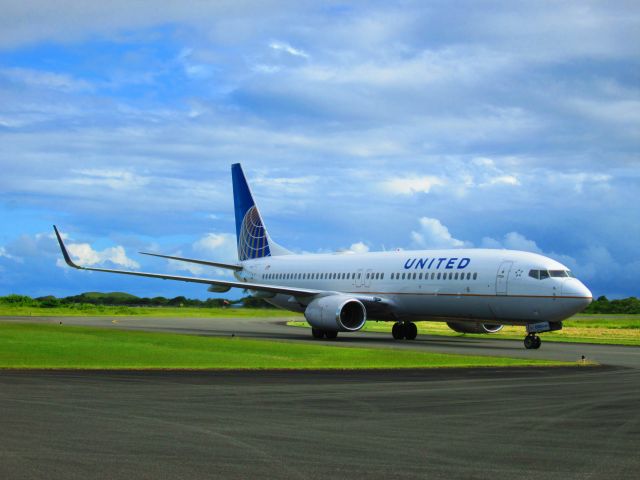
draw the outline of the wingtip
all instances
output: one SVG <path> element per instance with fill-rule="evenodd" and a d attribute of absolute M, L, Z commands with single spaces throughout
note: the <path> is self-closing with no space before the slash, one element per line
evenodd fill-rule
<path fill-rule="evenodd" d="M 56 235 L 60 248 L 66 263 L 71 267 L 79 269 L 83 269 L 72 261 L 65 246 L 61 235 L 59 231 L 55 225 L 53 225 L 54 231 Z"/>

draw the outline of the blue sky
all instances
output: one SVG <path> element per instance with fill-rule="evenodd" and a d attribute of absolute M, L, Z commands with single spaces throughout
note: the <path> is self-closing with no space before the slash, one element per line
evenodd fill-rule
<path fill-rule="evenodd" d="M 141 249 L 233 262 L 235 250 L 230 164 L 241 161 L 273 238 L 297 252 L 457 247 L 513 248 L 543 253 L 568 265 L 599 296 L 637 296 L 640 276 L 640 10 L 637 2 L 485 2 L 403 1 L 399 2 L 171 1 L 159 3 L 143 0 L 102 2 L 42 1 L 4 2 L 0 24 L 0 294 L 67 295 L 87 291 L 127 291 L 140 295 L 207 297 L 204 287 L 73 271 L 63 266 L 50 230 L 54 222 L 66 233 L 72 252 L 86 264 L 185 274 L 185 266 L 137 255 Z M 218 276 L 224 272 L 189 266 L 191 274 Z"/>

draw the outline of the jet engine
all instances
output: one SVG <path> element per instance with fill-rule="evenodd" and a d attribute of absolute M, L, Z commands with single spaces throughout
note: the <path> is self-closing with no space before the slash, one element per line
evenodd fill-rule
<path fill-rule="evenodd" d="M 500 331 L 503 327 L 503 325 L 487 324 L 476 322 L 447 322 L 447 326 L 453 330 L 460 333 L 479 333 L 483 334 L 496 333 Z"/>
<path fill-rule="evenodd" d="M 210 292 L 219 293 L 223 293 L 229 291 L 231 287 L 227 286 L 219 285 L 210 285 L 207 290 Z"/>
<path fill-rule="evenodd" d="M 343 295 L 332 295 L 318 298 L 309 303 L 304 312 L 305 318 L 312 327 L 323 331 L 340 332 L 351 331 L 351 332 L 360 330 L 364 325 L 366 321 L 366 310 L 363 304 L 359 300 Z"/>

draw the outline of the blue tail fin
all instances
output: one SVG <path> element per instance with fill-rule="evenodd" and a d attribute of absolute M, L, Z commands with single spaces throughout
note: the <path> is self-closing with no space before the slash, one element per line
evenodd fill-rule
<path fill-rule="evenodd" d="M 271 240 L 265 227 L 246 180 L 240 163 L 232 165 L 232 176 L 236 226 L 238 257 L 240 261 L 282 254 L 291 253 L 277 245 Z"/>

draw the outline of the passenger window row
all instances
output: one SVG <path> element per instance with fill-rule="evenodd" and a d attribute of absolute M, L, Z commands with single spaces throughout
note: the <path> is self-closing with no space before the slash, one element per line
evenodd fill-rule
<path fill-rule="evenodd" d="M 475 280 L 479 277 L 477 273 L 466 272 L 430 272 L 423 273 L 413 272 L 405 272 L 401 273 L 391 273 L 391 279 L 394 280 L 406 279 L 421 280 L 466 280 Z"/>
<path fill-rule="evenodd" d="M 327 280 L 331 279 L 336 280 L 353 280 L 361 278 L 361 273 L 355 273 L 348 272 L 350 273 L 272 273 L 262 274 L 262 279 L 289 280 Z M 367 273 L 367 279 L 371 278 L 382 279 L 384 278 L 384 274 L 372 274 Z"/>
<path fill-rule="evenodd" d="M 350 273 L 270 273 L 262 274 L 262 279 L 275 280 L 351 280 L 360 279 L 362 274 L 354 272 Z M 431 272 L 430 279 L 433 280 L 476 280 L 478 277 L 478 273 L 464 272 Z M 395 280 L 429 280 L 429 273 L 407 272 L 402 273 L 391 273 L 390 279 Z M 385 273 L 375 272 L 367 272 L 365 278 L 369 280 L 384 280 Z"/>

